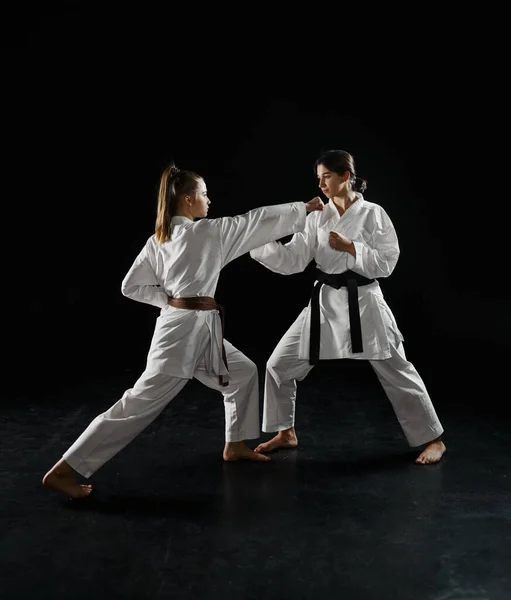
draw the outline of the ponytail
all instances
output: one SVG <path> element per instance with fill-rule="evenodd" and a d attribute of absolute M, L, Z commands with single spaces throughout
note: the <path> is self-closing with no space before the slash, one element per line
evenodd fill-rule
<path fill-rule="evenodd" d="M 163 172 L 161 177 L 158 195 L 158 204 L 155 231 L 156 240 L 161 244 L 171 240 L 172 226 L 172 219 L 179 210 L 179 204 L 180 200 L 183 195 L 195 195 L 197 184 L 201 177 L 193 172 L 179 169 L 172 162 Z"/>

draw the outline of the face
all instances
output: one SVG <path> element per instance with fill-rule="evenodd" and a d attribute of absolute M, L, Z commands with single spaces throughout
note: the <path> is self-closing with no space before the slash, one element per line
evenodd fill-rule
<path fill-rule="evenodd" d="M 345 188 L 349 179 L 349 172 L 347 171 L 342 175 L 328 170 L 325 166 L 320 164 L 317 168 L 318 185 L 325 196 L 331 198 L 339 195 Z"/>
<path fill-rule="evenodd" d="M 208 197 L 206 184 L 205 184 L 204 180 L 200 179 L 197 184 L 196 192 L 194 198 L 190 198 L 190 211 L 194 218 L 202 218 L 207 216 L 210 203 L 211 203 Z"/>

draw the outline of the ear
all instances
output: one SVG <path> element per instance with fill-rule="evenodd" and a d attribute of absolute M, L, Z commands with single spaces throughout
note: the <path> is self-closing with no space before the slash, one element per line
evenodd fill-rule
<path fill-rule="evenodd" d="M 350 173 L 351 172 L 347 171 L 343 174 L 342 179 L 344 183 L 348 181 L 349 181 L 350 177 Z"/>
<path fill-rule="evenodd" d="M 189 205 L 191 206 L 192 204 L 192 198 L 190 196 L 186 195 L 184 197 L 184 202 Z"/>

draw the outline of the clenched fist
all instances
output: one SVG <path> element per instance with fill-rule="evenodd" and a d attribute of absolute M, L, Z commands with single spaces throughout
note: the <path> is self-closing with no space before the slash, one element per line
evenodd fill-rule
<path fill-rule="evenodd" d="M 324 207 L 324 204 L 320 197 L 317 196 L 307 203 L 306 204 L 306 208 L 307 212 L 320 211 L 322 211 Z"/>
<path fill-rule="evenodd" d="M 329 235 L 329 243 L 331 247 L 339 251 L 344 251 L 349 253 L 354 256 L 356 255 L 356 251 L 353 242 L 342 235 L 336 232 L 331 231 Z"/>

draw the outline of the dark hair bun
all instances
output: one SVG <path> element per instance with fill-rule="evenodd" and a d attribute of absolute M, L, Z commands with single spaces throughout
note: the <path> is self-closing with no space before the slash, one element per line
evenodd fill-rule
<path fill-rule="evenodd" d="M 367 181 L 361 178 L 357 177 L 355 179 L 355 183 L 354 187 L 355 191 L 362 193 L 367 189 Z"/>

